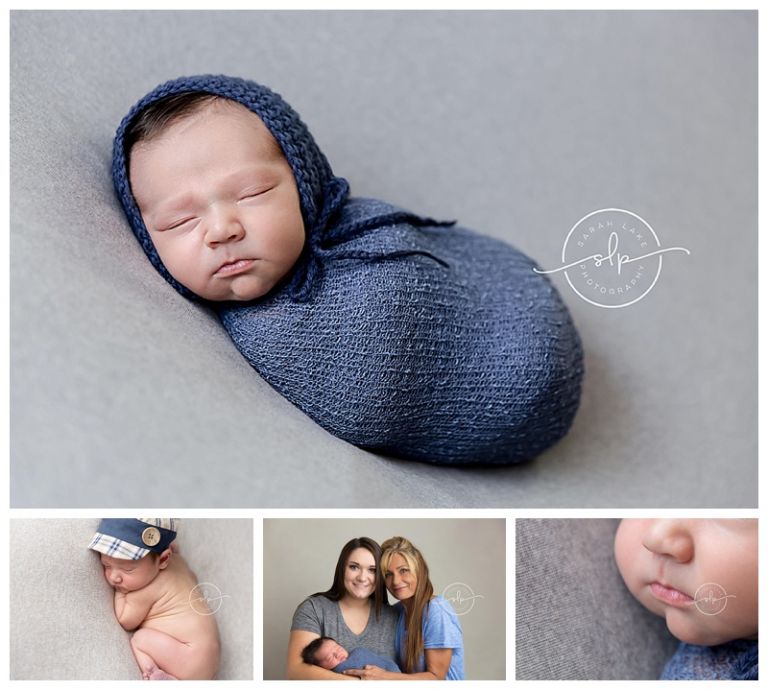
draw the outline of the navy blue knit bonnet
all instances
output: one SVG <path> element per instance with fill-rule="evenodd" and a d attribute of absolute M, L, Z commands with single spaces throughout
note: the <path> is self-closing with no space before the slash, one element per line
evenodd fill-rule
<path fill-rule="evenodd" d="M 187 298 L 198 298 L 195 294 L 173 278 L 159 257 L 144 223 L 130 187 L 124 139 L 126 131 L 143 109 L 164 97 L 185 92 L 204 92 L 233 100 L 247 107 L 261 119 L 278 142 L 294 174 L 299 194 L 306 235 L 306 244 L 290 286 L 291 294 L 298 300 L 306 298 L 318 267 L 318 260 L 324 235 L 334 214 L 342 207 L 349 193 L 349 186 L 345 179 L 334 176 L 329 163 L 300 117 L 280 96 L 268 88 L 249 80 L 221 75 L 199 75 L 174 79 L 161 84 L 137 102 L 121 122 L 114 138 L 112 172 L 115 189 L 134 233 L 154 267 L 179 292 Z"/>

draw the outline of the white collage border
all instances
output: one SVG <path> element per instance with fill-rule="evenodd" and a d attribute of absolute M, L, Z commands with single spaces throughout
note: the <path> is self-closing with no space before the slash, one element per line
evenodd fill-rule
<path fill-rule="evenodd" d="M 506 518 L 506 558 L 507 588 L 506 611 L 506 667 L 507 681 L 485 681 L 483 687 L 507 687 L 515 677 L 515 596 L 514 585 L 515 561 L 515 519 L 536 518 L 696 517 L 701 518 L 759 518 L 764 511 L 759 509 L 745 510 L 542 509 L 468 510 L 354 510 L 350 509 L 310 510 L 245 509 L 225 510 L 150 510 L 139 507 L 116 510 L 32 510 L 7 509 L 1 514 L 4 548 L 0 549 L 0 590 L 6 594 L 5 604 L 0 606 L 0 683 L 9 678 L 9 605 L 12 594 L 9 590 L 8 538 L 11 518 L 94 518 L 151 513 L 155 515 L 185 518 L 249 518 L 254 520 L 254 550 L 253 681 L 230 681 L 229 686 L 261 687 L 263 638 L 262 615 L 262 518 L 341 518 L 353 520 L 363 518 Z M 722 2 L 705 3 L 679 2 L 671 6 L 665 3 L 594 2 L 582 7 L 562 2 L 521 3 L 503 2 L 476 3 L 470 8 L 461 2 L 417 3 L 314 3 L 290 1 L 277 3 L 239 1 L 220 4 L 216 9 L 605 9 L 713 10 L 758 9 L 757 3 L 737 4 Z M 9 51 L 7 47 L 0 54 L 4 98 L 0 101 L 2 109 L 0 138 L 4 164 L 0 173 L 0 204 L 5 209 L 1 247 L 2 271 L 7 273 L 9 262 L 9 217 L 10 201 L 9 178 Z M 68 5 L 64 3 L 12 2 L 0 12 L 0 30 L 7 40 L 9 33 L 9 10 L 21 9 L 209 9 L 205 3 L 185 2 L 162 2 L 151 5 L 138 3 L 134 6 L 113 1 L 109 2 L 85 2 Z M 10 444 L 9 369 L 6 365 L 0 376 L 0 437 L 6 441 L 0 446 L 0 454 L 5 470 L 0 476 L 0 487 L 10 506 L 9 479 Z M 6 335 L 0 339 L 0 348 L 5 362 L 9 362 L 9 327 L 10 287 L 8 278 L 0 281 L 0 327 Z M 25 688 L 79 687 L 96 683 L 101 687 L 116 687 L 132 681 L 23 681 Z M 767 529 L 762 528 L 759 537 L 760 599 L 768 603 Z M 766 314 L 766 278 L 763 270 L 759 278 L 759 325 L 760 355 L 764 351 Z M 668 687 L 670 682 L 650 681 L 611 681 L 611 687 L 653 688 Z M 759 372 L 759 401 L 766 402 L 766 375 L 763 367 Z M 761 442 L 764 438 L 763 429 L 768 428 L 765 406 L 761 405 L 758 417 Z M 768 251 L 764 242 L 759 245 L 759 265 L 768 265 Z M 764 51 L 759 51 L 760 86 L 764 87 L 765 64 Z M 541 681 L 514 681 L 513 687 L 541 687 Z M 759 502 L 765 507 L 764 476 L 759 474 Z M 696 686 L 727 687 L 732 683 L 720 682 L 698 682 Z M 766 35 L 765 12 L 759 14 L 759 35 Z M 764 603 L 760 609 L 760 625 L 765 628 L 768 605 Z M 221 686 L 222 680 L 194 684 L 196 688 Z M 761 165 L 765 162 L 765 142 L 760 138 L 759 161 Z M 765 88 L 760 88 L 759 110 L 765 112 Z M 764 178 L 760 178 L 759 199 L 764 200 Z M 763 443 L 759 443 L 758 464 L 763 457 Z M 267 688 L 282 681 L 268 681 Z M 560 681 L 569 684 L 591 681 Z"/>

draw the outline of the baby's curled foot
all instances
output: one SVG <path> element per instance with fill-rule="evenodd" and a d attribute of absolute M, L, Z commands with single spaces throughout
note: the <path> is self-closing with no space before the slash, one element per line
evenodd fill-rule
<path fill-rule="evenodd" d="M 157 666 L 155 666 L 142 674 L 145 680 L 178 680 L 177 676 L 173 676 L 169 673 L 167 673 Z"/>
<path fill-rule="evenodd" d="M 156 667 L 149 673 L 149 680 L 179 680 L 174 676 L 170 675 L 158 667 Z"/>

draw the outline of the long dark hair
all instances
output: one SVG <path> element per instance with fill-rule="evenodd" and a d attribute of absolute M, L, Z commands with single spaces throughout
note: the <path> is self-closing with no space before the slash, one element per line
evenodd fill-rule
<path fill-rule="evenodd" d="M 382 605 L 386 602 L 388 603 L 386 589 L 379 565 L 382 551 L 378 543 L 367 537 L 356 537 L 347 542 L 342 549 L 336 565 L 332 587 L 326 591 L 316 593 L 311 596 L 323 596 L 333 601 L 340 601 L 346 593 L 344 582 L 345 569 L 351 553 L 358 548 L 364 548 L 373 555 L 375 563 L 375 582 L 374 591 L 370 596 L 373 600 L 376 617 L 379 617 Z"/>

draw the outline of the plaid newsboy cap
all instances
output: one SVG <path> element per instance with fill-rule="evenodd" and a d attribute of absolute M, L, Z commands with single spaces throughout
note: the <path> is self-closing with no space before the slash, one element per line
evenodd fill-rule
<path fill-rule="evenodd" d="M 176 539 L 177 529 L 177 519 L 171 518 L 141 518 L 137 519 L 123 518 L 106 518 L 101 520 L 88 548 L 115 558 L 130 560 L 139 560 L 151 551 L 161 553 Z"/>

